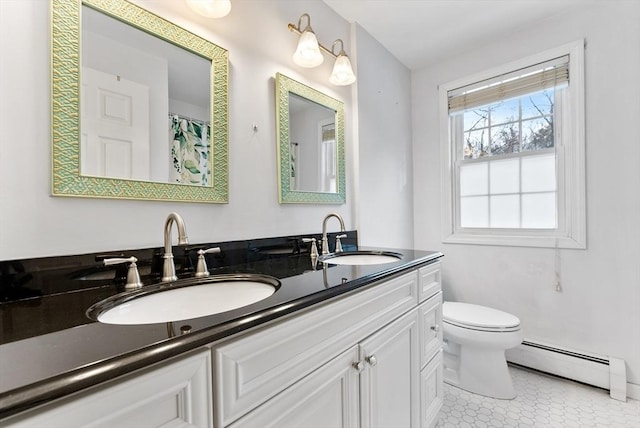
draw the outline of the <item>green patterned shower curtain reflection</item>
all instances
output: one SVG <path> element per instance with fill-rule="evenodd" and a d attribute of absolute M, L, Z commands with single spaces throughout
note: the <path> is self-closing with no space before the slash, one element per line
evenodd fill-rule
<path fill-rule="evenodd" d="M 173 114 L 170 114 L 169 119 L 170 124 L 169 135 L 171 143 L 170 147 L 171 173 L 170 181 L 176 183 L 200 186 L 210 186 L 210 146 L 209 142 L 211 133 L 210 124 L 206 122 Z"/>

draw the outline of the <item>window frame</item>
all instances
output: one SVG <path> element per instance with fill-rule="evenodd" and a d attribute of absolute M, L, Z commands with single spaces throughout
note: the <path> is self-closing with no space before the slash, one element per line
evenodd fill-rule
<path fill-rule="evenodd" d="M 586 249 L 586 198 L 585 175 L 585 152 L 584 39 L 573 42 L 456 80 L 439 86 L 440 128 L 440 137 L 442 176 L 441 204 L 442 208 L 442 243 Z M 558 217 L 556 229 L 535 229 L 461 228 L 459 224 L 460 212 L 459 207 L 460 203 L 457 185 L 459 175 L 456 165 L 455 142 L 451 140 L 449 118 L 448 93 L 452 90 L 554 59 L 565 55 L 569 55 L 569 94 L 559 107 L 562 111 L 561 133 L 563 137 L 556 146 L 557 212 Z"/>

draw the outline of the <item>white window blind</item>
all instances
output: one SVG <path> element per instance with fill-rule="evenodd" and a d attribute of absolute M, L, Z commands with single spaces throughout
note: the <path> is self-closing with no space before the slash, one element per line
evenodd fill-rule
<path fill-rule="evenodd" d="M 448 104 L 449 112 L 453 113 L 500 101 L 551 88 L 568 85 L 569 79 L 569 56 L 564 56 L 559 58 L 479 82 L 459 88 L 448 92 Z"/>

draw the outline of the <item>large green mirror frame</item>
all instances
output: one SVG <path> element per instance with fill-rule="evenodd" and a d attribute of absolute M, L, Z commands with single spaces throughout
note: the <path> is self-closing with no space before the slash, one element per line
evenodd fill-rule
<path fill-rule="evenodd" d="M 215 203 L 228 203 L 228 51 L 126 0 L 52 0 L 52 178 L 52 195 L 61 196 Z M 171 133 L 172 108 L 162 110 L 160 138 L 148 137 L 149 143 L 163 145 L 160 156 L 166 175 L 173 166 L 178 170 L 177 178 L 163 175 L 161 179 L 122 176 L 109 173 L 96 173 L 86 166 L 86 130 L 89 126 L 85 117 L 87 77 L 83 54 L 92 55 L 97 62 L 109 63 L 108 58 L 101 58 L 103 50 L 89 45 L 81 25 L 96 27 L 96 13 L 128 27 L 114 32 L 114 39 L 105 43 L 116 43 L 116 32 L 122 37 L 125 31 L 136 31 L 170 46 L 179 55 L 190 55 L 202 64 L 204 71 L 204 85 L 195 88 L 205 96 L 203 114 L 207 118 L 198 123 L 191 117 L 187 118 L 190 127 L 196 126 L 199 138 L 195 144 L 190 137 L 181 138 L 181 125 L 173 126 L 176 134 Z M 198 146 L 196 155 L 201 164 L 195 166 L 191 159 L 184 164 L 193 174 L 180 176 L 174 155 L 175 147 L 188 146 L 193 156 L 194 144 Z M 198 169 L 208 170 L 207 175 L 201 174 L 196 182 L 193 178 Z M 205 123 L 210 129 L 209 135 L 200 129 L 199 123 Z M 143 105 L 152 112 L 157 103 L 153 101 Z M 120 153 L 116 150 L 105 156 L 117 159 Z M 120 107 L 116 107 L 128 111 L 130 105 L 123 101 Z M 150 162 L 153 169 L 156 162 L 152 157 Z M 190 135 L 195 135 L 193 128 L 189 128 Z M 188 116 L 181 113 L 180 120 Z M 190 181 L 183 176 L 192 177 Z M 182 68 L 191 69 L 191 65 Z"/>
<path fill-rule="evenodd" d="M 339 101 L 288 77 L 278 73 L 275 80 L 276 94 L 276 109 L 279 197 L 279 203 L 301 203 L 342 204 L 346 202 L 345 179 L 344 114 L 344 104 Z"/>

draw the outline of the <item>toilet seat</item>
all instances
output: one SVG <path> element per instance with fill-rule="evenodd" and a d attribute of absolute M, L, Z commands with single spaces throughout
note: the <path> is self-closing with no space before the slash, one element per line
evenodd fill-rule
<path fill-rule="evenodd" d="M 520 320 L 515 316 L 511 314 L 491 308 L 472 304 L 457 302 L 443 302 L 443 322 L 459 327 L 469 329 L 490 332 L 507 332 L 518 331 L 520 328 Z"/>

